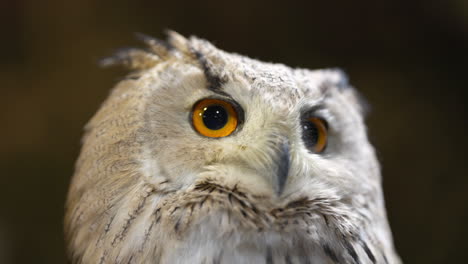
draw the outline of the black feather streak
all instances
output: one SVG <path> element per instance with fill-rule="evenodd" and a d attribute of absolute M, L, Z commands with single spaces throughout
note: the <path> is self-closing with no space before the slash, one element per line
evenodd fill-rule
<path fill-rule="evenodd" d="M 206 58 L 201 52 L 194 50 L 193 52 L 202 67 L 204 74 L 208 84 L 208 89 L 214 92 L 224 94 L 224 93 L 221 89 L 222 85 L 226 82 L 219 77 L 219 76 L 214 73 L 209 61 Z"/>
<path fill-rule="evenodd" d="M 267 247 L 266 251 L 265 260 L 266 264 L 273 264 L 273 259 L 271 247 Z"/>
<path fill-rule="evenodd" d="M 208 198 L 208 196 L 205 196 L 203 200 L 200 202 L 199 207 L 201 208 Z"/>
<path fill-rule="evenodd" d="M 356 264 L 360 264 L 361 263 L 357 254 L 354 247 L 346 240 L 344 240 L 344 245 L 349 254 L 353 259 Z"/>
<path fill-rule="evenodd" d="M 388 264 L 388 260 L 384 253 L 382 253 L 382 255 L 386 264 Z"/>
<path fill-rule="evenodd" d="M 180 222 L 181 219 L 179 218 L 176 223 L 174 227 L 174 230 L 177 232 L 179 230 Z"/>
<path fill-rule="evenodd" d="M 368 246 L 367 243 L 362 240 L 361 239 L 361 244 L 364 250 L 368 257 L 372 262 L 372 263 L 376 264 L 376 260 L 374 255 Z"/>
<path fill-rule="evenodd" d="M 326 244 L 325 244 L 323 245 L 322 246 L 322 247 L 325 253 L 333 262 L 338 263 L 339 263 L 338 257 L 337 256 L 330 247 Z"/>

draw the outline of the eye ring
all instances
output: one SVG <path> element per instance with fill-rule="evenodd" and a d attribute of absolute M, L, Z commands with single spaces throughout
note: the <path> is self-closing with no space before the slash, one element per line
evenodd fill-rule
<path fill-rule="evenodd" d="M 225 100 L 213 98 L 207 98 L 201 100 L 194 104 L 191 115 L 191 120 L 193 128 L 201 135 L 208 137 L 215 138 L 225 137 L 230 135 L 235 131 L 239 124 L 239 115 L 237 109 L 236 111 L 237 106 L 230 102 Z"/>
<path fill-rule="evenodd" d="M 309 150 L 316 154 L 322 153 L 326 149 L 328 141 L 328 127 L 327 123 L 324 119 L 317 117 L 310 117 L 303 120 L 301 126 L 302 124 L 302 136 L 304 143 Z"/>

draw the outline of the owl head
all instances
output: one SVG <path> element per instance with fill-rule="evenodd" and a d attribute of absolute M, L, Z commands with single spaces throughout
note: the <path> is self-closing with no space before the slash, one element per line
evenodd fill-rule
<path fill-rule="evenodd" d="M 132 69 L 132 73 L 119 83 L 86 127 L 82 151 L 77 162 L 68 197 L 65 228 L 71 260 L 76 263 L 103 262 L 168 263 L 203 260 L 210 257 L 245 262 L 254 258 L 255 253 L 244 254 L 241 249 L 250 243 L 260 255 L 276 259 L 291 251 L 289 259 L 325 259 L 346 263 L 382 260 L 397 262 L 385 214 L 379 165 L 367 136 L 363 119 L 365 106 L 354 88 L 350 86 L 344 73 L 337 69 L 316 70 L 294 69 L 281 64 L 266 63 L 220 50 L 208 42 L 194 37 L 188 39 L 170 31 L 168 41 L 162 41 L 143 36 L 147 49 L 126 50 L 102 62 L 106 65 L 123 64 Z"/>

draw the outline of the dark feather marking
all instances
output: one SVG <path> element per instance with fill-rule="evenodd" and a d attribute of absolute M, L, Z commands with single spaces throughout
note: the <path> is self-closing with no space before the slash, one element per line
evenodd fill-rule
<path fill-rule="evenodd" d="M 360 264 L 361 263 L 359 258 L 355 249 L 351 244 L 350 242 L 345 239 L 343 240 L 344 244 L 344 245 L 349 254 L 353 259 L 356 264 Z"/>
<path fill-rule="evenodd" d="M 158 208 L 154 213 L 154 214 L 156 217 L 156 223 L 160 223 L 159 222 L 161 218 L 161 216 L 160 212 L 161 208 Z"/>
<path fill-rule="evenodd" d="M 158 209 L 154 211 L 153 216 L 157 218 L 153 221 L 151 223 L 147 230 L 145 231 L 144 238 L 143 242 L 141 246 L 141 250 L 143 250 L 147 242 L 155 223 L 159 223 L 160 219 L 161 219 L 161 215 L 159 214 L 160 210 L 160 208 L 158 208 Z"/>
<path fill-rule="evenodd" d="M 329 226 L 329 224 L 328 217 L 324 214 L 322 214 L 322 215 L 327 226 Z"/>
<path fill-rule="evenodd" d="M 237 190 L 236 186 L 237 187 L 236 185 L 235 187 L 232 191 L 234 192 L 239 196 L 243 198 L 247 198 L 246 194 Z"/>
<path fill-rule="evenodd" d="M 211 187 L 209 191 L 208 192 L 209 194 L 213 192 L 215 189 L 216 191 L 216 187 Z M 218 190 L 219 190 L 219 189 L 218 188 Z"/>
<path fill-rule="evenodd" d="M 146 200 L 148 196 L 143 196 L 136 209 L 132 211 L 129 217 L 125 222 L 122 227 L 122 230 L 116 235 L 111 243 L 113 247 L 117 241 L 120 241 L 124 239 L 126 235 L 129 228 L 130 228 L 131 224 L 136 217 L 138 217 L 143 210 L 141 209 L 145 206 Z"/>
<path fill-rule="evenodd" d="M 265 263 L 268 264 L 273 264 L 273 260 L 272 251 L 270 246 L 268 246 L 266 250 L 265 259 Z"/>
<path fill-rule="evenodd" d="M 201 208 L 206 200 L 210 199 L 209 201 L 222 204 L 223 197 L 225 198 L 224 202 L 234 205 L 239 205 L 237 212 L 241 215 L 239 216 L 253 221 L 255 225 L 263 225 L 265 223 L 276 225 L 279 228 L 284 228 L 288 222 L 293 222 L 295 217 L 300 217 L 306 224 L 310 223 L 312 217 L 317 214 L 322 215 L 325 222 L 329 225 L 333 222 L 330 220 L 336 216 L 331 215 L 327 215 L 326 207 L 333 206 L 336 201 L 331 201 L 324 197 L 318 197 L 312 200 L 305 197 L 292 201 L 283 207 L 272 208 L 270 211 L 260 211 L 251 204 L 251 198 L 241 191 L 237 189 L 237 186 L 230 188 L 212 182 L 208 179 L 207 181 L 200 182 L 196 184 L 194 190 L 203 192 L 199 194 L 200 201 L 196 202 Z M 225 196 L 214 199 L 204 190 L 210 190 L 213 188 Z M 262 228 L 257 226 L 257 230 L 262 230 Z M 347 215 L 339 215 L 343 218 Z M 255 217 L 251 217 L 253 213 Z"/>
<path fill-rule="evenodd" d="M 203 70 L 206 79 L 208 84 L 208 89 L 212 91 L 223 95 L 228 95 L 223 91 L 222 90 L 222 86 L 226 81 L 224 80 L 216 74 L 213 70 L 213 66 L 201 52 L 192 49 L 192 51 L 195 56 L 199 62 Z"/>
<path fill-rule="evenodd" d="M 198 184 L 197 186 L 196 184 L 195 190 L 201 191 L 203 192 L 207 190 L 209 187 L 210 189 L 210 185 L 208 184 Z"/>
<path fill-rule="evenodd" d="M 335 263 L 339 263 L 339 260 L 337 256 L 333 250 L 331 249 L 329 245 L 325 244 L 323 245 L 322 246 L 322 247 L 324 251 L 325 254 Z"/>
<path fill-rule="evenodd" d="M 286 205 L 287 208 L 293 208 L 302 207 L 306 207 L 310 202 L 310 200 L 308 200 L 305 198 L 297 200 L 291 202 Z"/>
<path fill-rule="evenodd" d="M 134 259 L 134 255 L 132 254 L 127 263 L 129 264 L 132 263 L 133 257 Z"/>
<path fill-rule="evenodd" d="M 235 202 L 239 204 L 240 206 L 241 207 L 251 209 L 253 212 L 258 213 L 258 209 L 244 200 L 244 199 L 248 199 L 246 195 L 242 192 L 238 190 L 237 191 L 237 186 L 235 186 L 231 189 L 229 189 L 223 186 L 214 183 L 208 182 L 201 182 L 203 183 L 199 183 L 195 186 L 194 190 L 201 191 L 207 191 L 208 189 L 208 193 L 211 193 L 216 190 L 220 193 L 225 193 L 227 196 L 229 203 L 232 204 Z M 209 198 L 209 195 L 206 195 L 199 205 L 202 206 L 205 201 Z"/>
<path fill-rule="evenodd" d="M 99 238 L 96 242 L 96 247 L 101 240 L 102 242 L 102 240 L 109 231 L 110 229 L 111 224 L 112 224 L 114 219 L 116 215 L 114 215 L 116 214 L 112 215 L 109 221 L 105 226 L 104 229 L 104 233 L 101 233 L 100 237 Z"/>
<path fill-rule="evenodd" d="M 246 212 L 242 209 L 240 209 L 240 211 L 243 216 L 243 217 L 247 218 L 247 216 Z"/>
<path fill-rule="evenodd" d="M 196 185 L 196 190 L 203 192 L 205 192 L 210 189 L 212 185 L 208 184 L 200 184 Z"/>
<path fill-rule="evenodd" d="M 171 213 L 169 214 L 172 215 L 179 209 L 179 208 L 180 207 L 175 207 Z"/>
<path fill-rule="evenodd" d="M 119 251 L 115 257 L 113 263 L 122 263 L 122 260 L 118 261 L 121 253 L 123 252 L 121 251 Z"/>
<path fill-rule="evenodd" d="M 291 258 L 289 254 L 287 253 L 285 256 L 285 263 L 288 264 L 292 264 Z"/>
<path fill-rule="evenodd" d="M 196 203 L 192 203 L 190 209 L 190 216 L 192 216 L 194 210 L 195 204 Z"/>
<path fill-rule="evenodd" d="M 240 199 L 236 198 L 235 198 L 238 202 L 240 206 L 246 208 L 244 207 L 248 207 L 244 201 Z"/>
<path fill-rule="evenodd" d="M 200 202 L 199 207 L 201 208 L 208 198 L 208 196 L 205 196 L 203 200 Z"/>
<path fill-rule="evenodd" d="M 385 254 L 382 252 L 382 255 L 384 259 L 385 263 L 386 264 L 388 264 L 388 260 Z"/>
<path fill-rule="evenodd" d="M 147 242 L 155 223 L 159 223 L 161 216 L 160 212 L 161 208 L 157 208 L 152 214 L 153 217 L 156 217 L 155 220 L 151 221 L 151 223 L 146 231 L 145 230 L 144 238 L 143 242 L 140 248 L 143 250 Z"/>
<path fill-rule="evenodd" d="M 223 254 L 223 250 L 221 249 L 220 253 L 214 258 L 213 259 L 213 264 L 221 264 L 221 259 Z"/>
<path fill-rule="evenodd" d="M 99 264 L 100 264 L 104 263 L 105 259 L 105 255 L 106 257 L 107 253 L 105 250 L 104 252 L 101 256 L 99 262 Z M 76 263 L 80 263 L 82 262 L 78 262 Z"/>
<path fill-rule="evenodd" d="M 174 227 L 174 229 L 177 233 L 178 232 L 180 224 L 180 222 L 181 218 L 179 218 L 176 223 Z"/>
<path fill-rule="evenodd" d="M 101 255 L 99 263 L 101 264 L 106 262 L 106 259 L 108 255 L 108 251 L 106 250 L 104 250 Z M 79 262 L 75 262 L 78 263 L 82 263 L 81 259 Z M 74 261 L 73 263 L 75 263 Z"/>
<path fill-rule="evenodd" d="M 372 263 L 376 264 L 376 260 L 374 255 L 368 246 L 367 243 L 362 240 L 360 240 L 362 246 L 369 259 L 373 262 Z"/>
<path fill-rule="evenodd" d="M 155 223 L 155 221 L 152 221 L 150 225 L 146 231 L 145 230 L 144 238 L 139 251 L 142 251 L 144 248 L 148 240 L 149 236 L 151 233 L 151 231 Z"/>

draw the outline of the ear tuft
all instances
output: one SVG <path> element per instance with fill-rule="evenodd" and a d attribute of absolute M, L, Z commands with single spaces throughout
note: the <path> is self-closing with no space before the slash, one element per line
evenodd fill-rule
<path fill-rule="evenodd" d="M 132 70 L 145 70 L 154 67 L 159 63 L 174 58 L 189 58 L 193 59 L 193 55 L 190 50 L 189 43 L 187 39 L 174 31 L 168 30 L 166 32 L 168 40 L 166 41 L 162 40 L 140 33 L 136 33 L 136 38 L 146 44 L 146 49 L 131 48 L 127 49 L 123 49 L 117 52 L 112 56 L 101 60 L 100 65 L 105 67 L 118 65 L 122 65 Z"/>
<path fill-rule="evenodd" d="M 101 60 L 99 64 L 104 67 L 108 67 L 118 65 L 122 65 L 130 69 L 135 70 L 142 70 L 150 68 L 156 65 L 161 60 L 154 54 L 140 49 L 130 48 L 128 49 L 123 49 L 117 52 L 112 56 Z"/>
<path fill-rule="evenodd" d="M 136 33 L 136 38 L 145 43 L 149 49 L 149 51 L 163 60 L 167 59 L 170 55 L 171 51 L 173 48 L 168 42 L 140 33 Z"/>
<path fill-rule="evenodd" d="M 190 49 L 190 45 L 188 41 L 185 37 L 174 31 L 170 30 L 166 30 L 165 32 L 167 36 L 168 40 L 168 43 L 176 50 L 182 54 L 189 57 L 192 57 L 193 55 Z"/>

